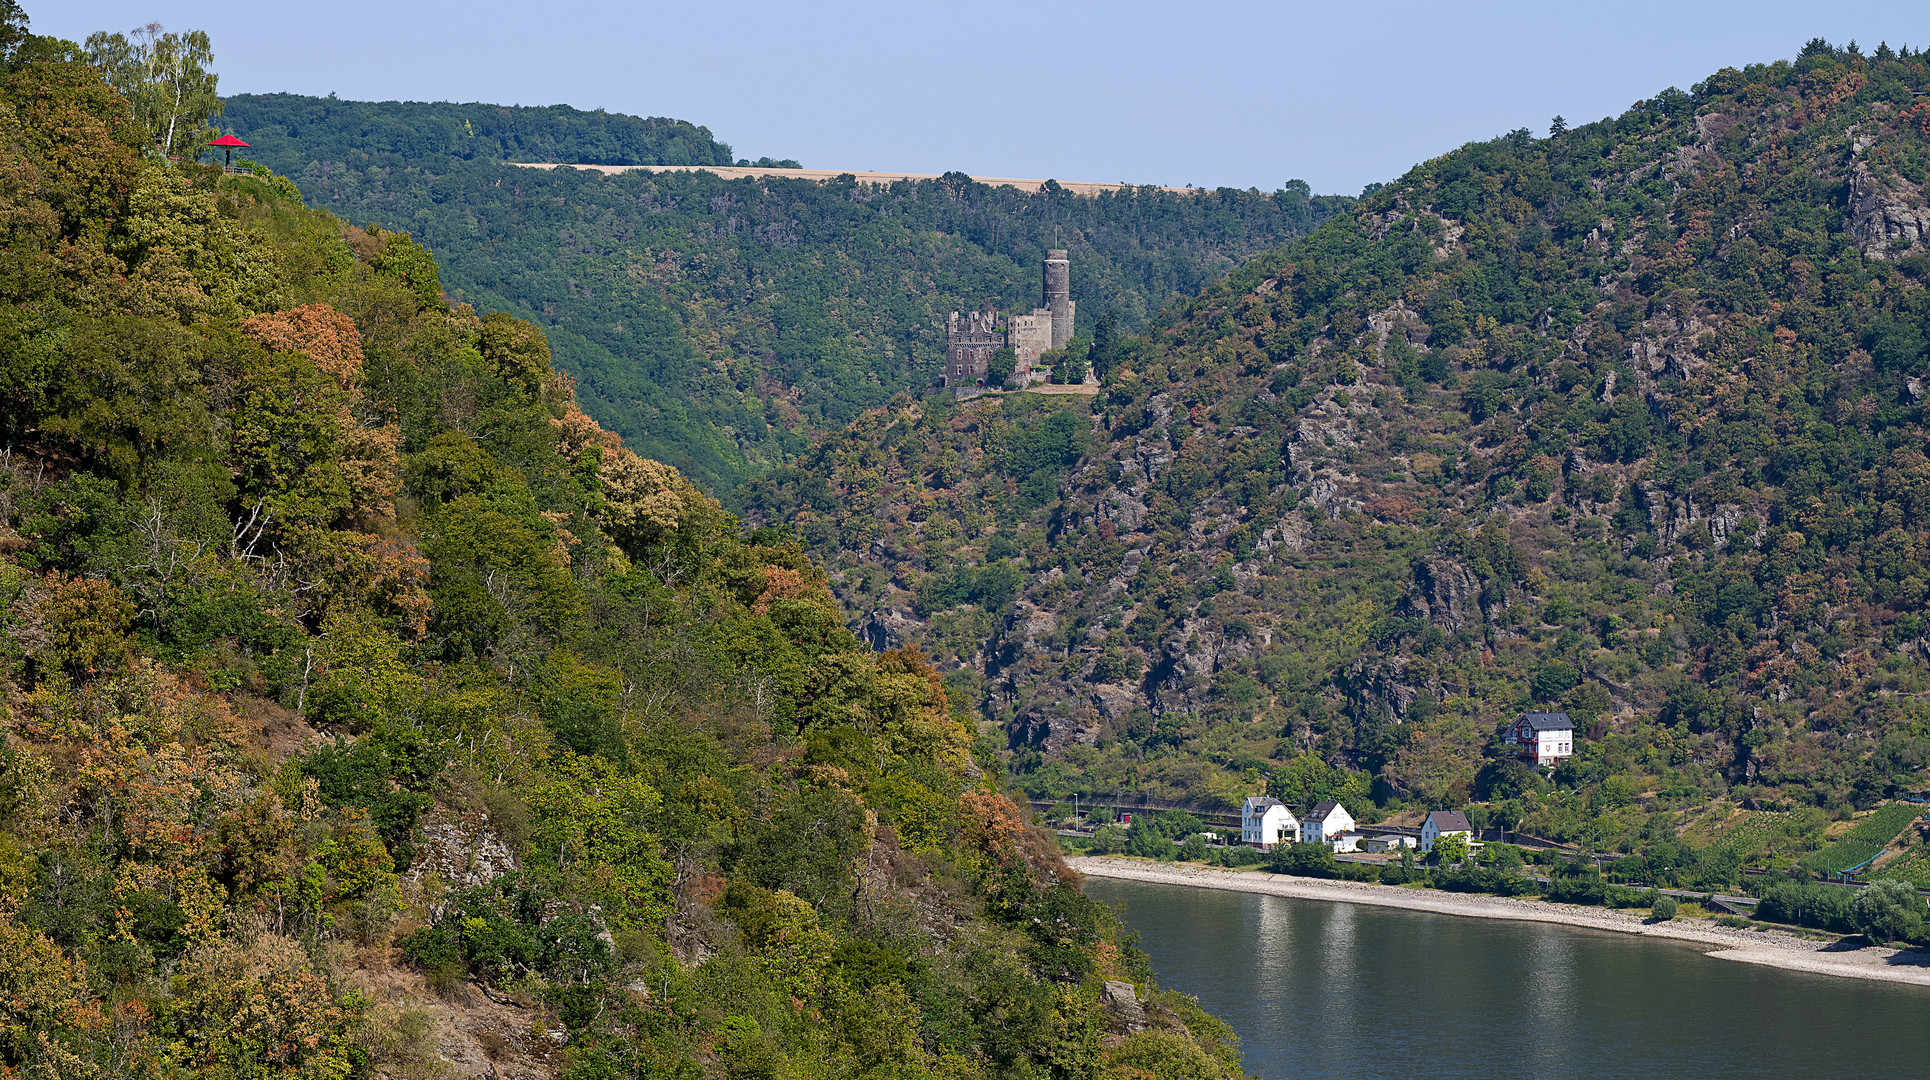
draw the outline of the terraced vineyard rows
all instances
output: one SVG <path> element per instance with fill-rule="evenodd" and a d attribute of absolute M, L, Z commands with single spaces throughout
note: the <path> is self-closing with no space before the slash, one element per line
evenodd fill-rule
<path fill-rule="evenodd" d="M 1733 852 L 1745 859 L 1754 852 L 1765 848 L 1780 831 L 1783 821 L 1788 817 L 1787 813 L 1771 811 L 1743 811 L 1735 817 L 1711 830 L 1711 838 L 1706 845 L 1707 850 Z"/>
<path fill-rule="evenodd" d="M 1924 811 L 1923 807 L 1905 803 L 1893 803 L 1880 808 L 1857 823 L 1855 827 L 1826 847 L 1802 859 L 1799 865 L 1815 873 L 1828 874 L 1842 873 L 1861 866 L 1874 858 Z"/>

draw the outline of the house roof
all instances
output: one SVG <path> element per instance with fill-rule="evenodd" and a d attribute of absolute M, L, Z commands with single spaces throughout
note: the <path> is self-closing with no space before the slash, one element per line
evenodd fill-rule
<path fill-rule="evenodd" d="M 1527 712 L 1521 717 L 1534 731 L 1572 730 L 1573 724 L 1567 712 Z"/>
<path fill-rule="evenodd" d="M 1341 809 L 1340 804 L 1331 800 L 1323 800 L 1315 805 L 1310 813 L 1310 820 L 1323 821 L 1336 810 Z"/>
<path fill-rule="evenodd" d="M 1430 811 L 1427 820 L 1432 821 L 1442 833 L 1461 831 L 1472 832 L 1472 827 L 1463 811 Z"/>
<path fill-rule="evenodd" d="M 1279 800 L 1269 797 L 1249 797 L 1246 801 L 1247 809 L 1252 810 L 1264 810 L 1271 807 L 1284 805 Z"/>

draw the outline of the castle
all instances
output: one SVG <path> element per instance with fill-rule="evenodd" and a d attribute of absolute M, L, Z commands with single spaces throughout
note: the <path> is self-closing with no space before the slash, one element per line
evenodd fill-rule
<path fill-rule="evenodd" d="M 1029 314 L 1012 316 L 1001 327 L 999 317 L 988 304 L 964 315 L 953 311 L 949 318 L 945 386 L 969 387 L 983 383 L 992 355 L 1000 348 L 1011 348 L 1017 356 L 1014 374 L 1022 383 L 1043 382 L 1049 377 L 1042 371 L 1035 375 L 1031 366 L 1048 350 L 1064 348 L 1073 338 L 1075 307 L 1069 296 L 1069 263 L 1066 249 L 1049 249 L 1043 263 L 1043 305 Z"/>

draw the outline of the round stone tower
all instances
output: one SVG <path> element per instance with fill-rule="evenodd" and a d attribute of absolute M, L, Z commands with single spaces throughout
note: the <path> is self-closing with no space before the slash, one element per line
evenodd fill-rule
<path fill-rule="evenodd" d="M 1064 348 L 1073 336 L 1074 313 L 1069 293 L 1069 267 L 1068 254 L 1065 249 L 1048 249 L 1044 263 L 1044 307 L 1051 312 L 1051 349 Z"/>

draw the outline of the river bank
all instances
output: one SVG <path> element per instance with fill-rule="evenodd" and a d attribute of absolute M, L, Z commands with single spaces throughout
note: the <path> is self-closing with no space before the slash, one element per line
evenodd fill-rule
<path fill-rule="evenodd" d="M 1821 943 L 1778 932 L 1723 927 L 1710 922 L 1683 920 L 1655 924 L 1628 912 L 1523 899 L 1286 876 L 1260 871 L 1158 863 L 1115 857 L 1082 857 L 1067 859 L 1071 867 L 1088 876 L 1387 907 L 1467 917 L 1549 923 L 1583 929 L 1681 940 L 1708 946 L 1707 956 L 1814 974 L 1930 986 L 1930 953 L 1874 947 L 1848 948 L 1836 942 Z"/>

